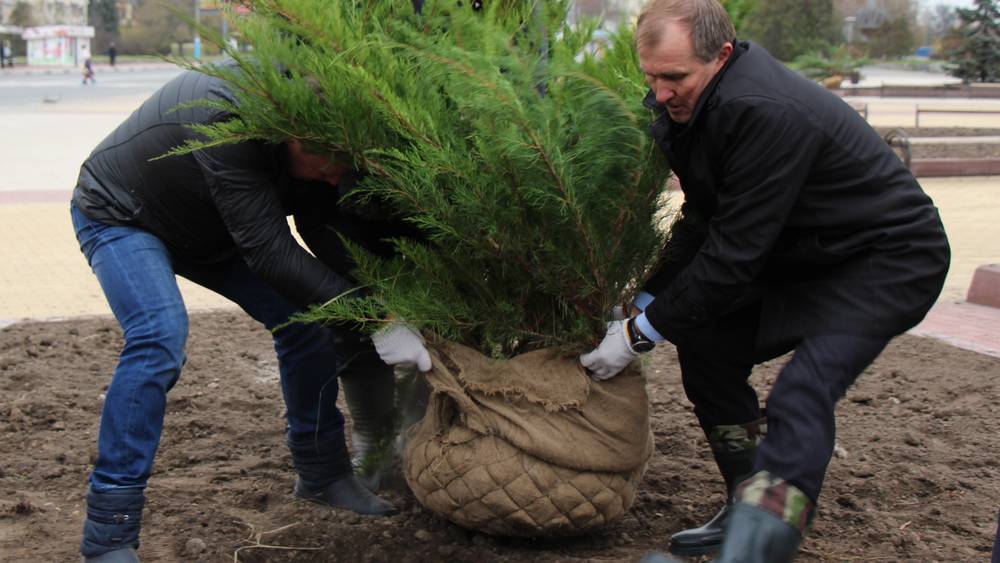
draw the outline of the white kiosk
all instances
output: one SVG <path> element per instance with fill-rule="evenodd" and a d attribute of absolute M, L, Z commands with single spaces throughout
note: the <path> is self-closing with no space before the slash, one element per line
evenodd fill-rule
<path fill-rule="evenodd" d="M 88 26 L 66 25 L 48 25 L 44 26 L 25 28 L 21 37 L 27 41 L 27 65 L 72 66 L 81 66 L 87 58 L 91 56 L 91 40 L 95 35 L 95 27 Z"/>

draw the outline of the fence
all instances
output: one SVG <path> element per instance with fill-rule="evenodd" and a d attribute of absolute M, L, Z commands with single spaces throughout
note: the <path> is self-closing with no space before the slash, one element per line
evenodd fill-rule
<path fill-rule="evenodd" d="M 969 108 L 956 108 L 934 107 L 924 107 L 917 103 L 915 111 L 916 115 L 915 121 L 915 127 L 920 128 L 920 118 L 922 114 L 971 114 L 994 115 L 1000 115 L 1000 108 L 994 109 L 981 108 L 977 109 Z"/>

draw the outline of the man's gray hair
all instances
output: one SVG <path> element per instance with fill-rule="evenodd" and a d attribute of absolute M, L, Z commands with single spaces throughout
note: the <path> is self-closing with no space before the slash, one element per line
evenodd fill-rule
<path fill-rule="evenodd" d="M 715 59 L 725 42 L 735 42 L 736 34 L 734 26 L 728 13 L 718 0 L 649 0 L 641 10 L 637 25 L 636 42 L 639 49 L 656 47 L 663 38 L 664 23 L 670 20 L 677 20 L 687 26 L 691 33 L 695 55 L 705 63 Z"/>

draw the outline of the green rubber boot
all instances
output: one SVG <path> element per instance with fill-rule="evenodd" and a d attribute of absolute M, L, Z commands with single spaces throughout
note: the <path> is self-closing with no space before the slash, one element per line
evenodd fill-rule
<path fill-rule="evenodd" d="M 759 507 L 741 502 L 736 502 L 732 506 L 727 527 L 728 531 L 726 535 L 719 554 L 713 561 L 717 563 L 789 563 L 795 558 L 802 537 L 800 532 L 777 516 Z"/>
<path fill-rule="evenodd" d="M 796 487 L 766 471 L 761 471 L 740 485 L 736 493 L 736 501 L 733 505 L 721 551 L 715 563 L 789 563 L 794 559 L 804 534 L 810 525 L 815 513 L 815 503 Z"/>
<path fill-rule="evenodd" d="M 766 432 L 766 417 L 741 425 L 723 425 L 706 428 L 705 432 L 717 465 L 724 479 L 727 493 L 727 502 L 709 521 L 699 527 L 682 531 L 671 536 L 670 553 L 687 556 L 710 554 L 719 550 L 725 533 L 725 527 L 733 508 L 733 495 L 740 482 L 751 475 L 758 444 Z"/>
<path fill-rule="evenodd" d="M 397 395 L 397 401 L 400 420 L 400 431 L 395 446 L 395 450 L 398 456 L 402 456 L 406 443 L 407 432 L 411 426 L 421 421 L 426 413 L 430 395 L 431 389 L 424 375 L 414 366 L 396 367 Z"/>
<path fill-rule="evenodd" d="M 340 381 L 353 423 L 352 434 L 352 451 L 351 462 L 360 481 L 372 492 L 379 490 L 383 480 L 394 466 L 393 446 L 397 430 L 395 398 L 395 379 L 393 368 L 382 362 L 373 351 L 359 354 L 346 364 L 340 375 Z"/>

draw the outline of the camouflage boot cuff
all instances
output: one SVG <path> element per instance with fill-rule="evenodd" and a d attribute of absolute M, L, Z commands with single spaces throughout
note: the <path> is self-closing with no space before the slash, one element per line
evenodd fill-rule
<path fill-rule="evenodd" d="M 743 424 L 725 425 L 712 426 L 705 429 L 707 439 L 714 453 L 726 453 L 746 451 L 751 450 L 755 451 L 757 446 L 767 432 L 766 417 Z"/>
<path fill-rule="evenodd" d="M 804 535 L 807 530 L 811 525 L 815 515 L 815 503 L 811 500 L 799 489 L 785 480 L 773 475 L 766 471 L 760 471 L 742 483 L 738 488 L 735 496 L 738 501 L 755 506 L 773 514 L 797 530 Z"/>
<path fill-rule="evenodd" d="M 732 497 L 738 484 L 752 474 L 757 448 L 766 430 L 766 419 L 762 418 L 745 424 L 733 425 L 719 425 L 706 428 L 705 432 L 715 460 L 725 481 L 727 497 Z"/>

